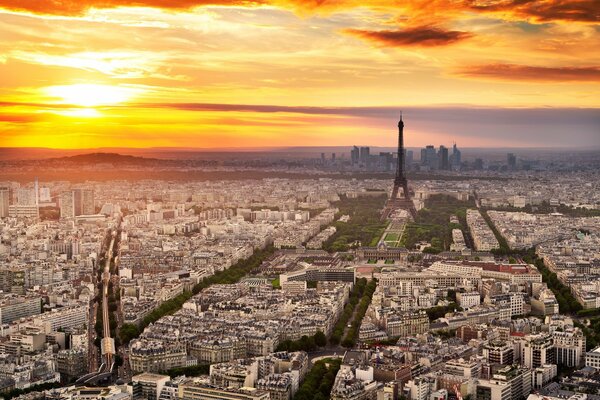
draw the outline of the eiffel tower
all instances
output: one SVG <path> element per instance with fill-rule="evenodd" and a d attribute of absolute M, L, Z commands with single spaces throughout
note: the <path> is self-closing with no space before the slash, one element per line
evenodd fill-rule
<path fill-rule="evenodd" d="M 402 113 L 400 113 L 400 119 L 398 123 L 398 159 L 394 184 L 391 197 L 388 200 L 382 214 L 382 220 L 388 219 L 393 212 L 399 209 L 406 209 L 415 219 L 416 215 L 416 210 L 410 197 L 410 193 L 408 187 L 408 183 L 404 169 L 404 159 L 405 155 L 404 150 L 404 142 L 403 137 L 404 123 L 402 117 Z"/>

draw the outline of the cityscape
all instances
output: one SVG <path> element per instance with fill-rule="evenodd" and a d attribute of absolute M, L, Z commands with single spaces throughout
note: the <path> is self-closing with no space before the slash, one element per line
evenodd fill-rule
<path fill-rule="evenodd" d="M 5 160 L 2 175 L 20 177 L 0 184 L 1 336 L 0 385 L 5 397 L 23 399 L 315 399 L 487 399 L 492 400 L 595 399 L 600 386 L 600 157 L 583 160 L 576 171 L 567 160 L 524 160 L 510 152 L 502 159 L 463 161 L 460 148 L 425 146 L 417 159 L 404 148 L 404 120 L 399 120 L 397 151 L 371 154 L 369 147 L 352 147 L 347 154 L 302 159 L 287 177 L 268 177 L 274 166 L 245 166 L 266 176 L 258 179 L 159 179 L 160 175 L 190 169 L 188 164 L 103 153 L 26 162 Z M 89 180 L 100 169 L 120 169 L 148 176 L 138 180 Z M 83 175 L 75 181 L 28 179 L 31 173 L 55 164 L 62 175 Z M 239 168 L 228 162 L 214 162 L 209 169 L 225 174 Z"/>
<path fill-rule="evenodd" d="M 0 400 L 600 400 L 600 51 L 600 0 L 0 0 Z"/>

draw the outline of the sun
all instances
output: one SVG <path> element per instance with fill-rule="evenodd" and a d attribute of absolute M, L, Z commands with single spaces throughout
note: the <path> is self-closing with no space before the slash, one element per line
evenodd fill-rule
<path fill-rule="evenodd" d="M 128 87 L 94 84 L 71 84 L 73 85 L 51 86 L 46 88 L 45 91 L 48 96 L 60 99 L 64 102 L 70 104 L 85 107 L 92 107 L 106 105 L 113 105 L 125 102 L 137 94 L 139 90 L 134 88 Z"/>

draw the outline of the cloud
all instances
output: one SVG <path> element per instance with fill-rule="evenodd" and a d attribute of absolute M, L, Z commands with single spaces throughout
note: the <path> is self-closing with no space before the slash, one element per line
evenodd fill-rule
<path fill-rule="evenodd" d="M 237 6 L 249 6 L 262 4 L 263 0 L 0 0 L 0 8 L 4 8 L 9 10 L 52 15 L 75 16 L 84 15 L 90 8 L 142 7 L 149 7 L 169 9 L 186 9 L 206 5 Z"/>
<path fill-rule="evenodd" d="M 524 107 L 520 108 L 500 107 L 454 106 L 400 106 L 346 107 L 279 106 L 274 105 L 234 104 L 212 103 L 139 103 L 131 106 L 143 108 L 170 108 L 187 111 L 210 112 L 243 112 L 266 113 L 290 113 L 316 115 L 333 115 L 380 119 L 388 121 L 398 118 L 400 110 L 409 118 L 415 118 L 419 120 L 425 120 L 467 123 L 483 121 L 526 124 L 534 120 L 543 119 L 548 122 L 559 123 L 563 121 L 570 123 L 579 119 L 596 123 L 600 123 L 600 113 L 598 108 L 540 107 Z"/>
<path fill-rule="evenodd" d="M 200 6 L 253 6 L 268 5 L 303 12 L 327 12 L 345 10 L 361 7 L 370 7 L 377 9 L 400 10 L 402 14 L 417 17 L 449 16 L 461 12 L 497 13 L 508 19 L 532 19 L 539 22 L 560 21 L 600 22 L 600 8 L 597 0 L 407 0 L 403 1 L 393 0 L 379 0 L 368 2 L 356 0 L 0 0 L 0 7 L 10 10 L 40 14 L 75 16 L 84 15 L 90 8 L 149 7 L 167 9 L 187 9 Z"/>
<path fill-rule="evenodd" d="M 344 32 L 376 43 L 380 45 L 396 47 L 413 46 L 423 46 L 427 47 L 448 45 L 468 38 L 473 35 L 468 32 L 444 30 L 440 28 L 428 26 L 420 26 L 394 30 L 383 30 L 375 31 L 356 29 L 346 29 Z"/>
<path fill-rule="evenodd" d="M 600 22 L 600 8 L 598 0 L 495 0 L 483 2 L 476 0 L 468 0 L 465 5 L 475 11 L 488 12 L 507 12 L 525 18 L 532 18 L 540 22 L 561 21 Z"/>
<path fill-rule="evenodd" d="M 528 81 L 551 82 L 600 82 L 600 66 L 576 67 L 548 67 L 524 65 L 512 64 L 488 64 L 484 65 L 465 66 L 456 71 L 460 76 L 485 78 L 503 80 L 513 80 L 517 81 L 522 80 Z"/>

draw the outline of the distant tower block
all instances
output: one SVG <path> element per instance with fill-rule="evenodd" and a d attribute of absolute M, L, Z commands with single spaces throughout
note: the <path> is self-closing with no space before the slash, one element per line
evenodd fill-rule
<path fill-rule="evenodd" d="M 396 209 L 405 209 L 411 213 L 414 219 L 416 215 L 416 210 L 410 197 L 410 193 L 408 188 L 408 184 L 405 172 L 405 153 L 403 136 L 404 124 L 402 117 L 402 113 L 400 113 L 400 119 L 398 123 L 398 152 L 396 173 L 392 194 L 385 207 L 382 215 L 382 219 L 387 219 Z"/>

